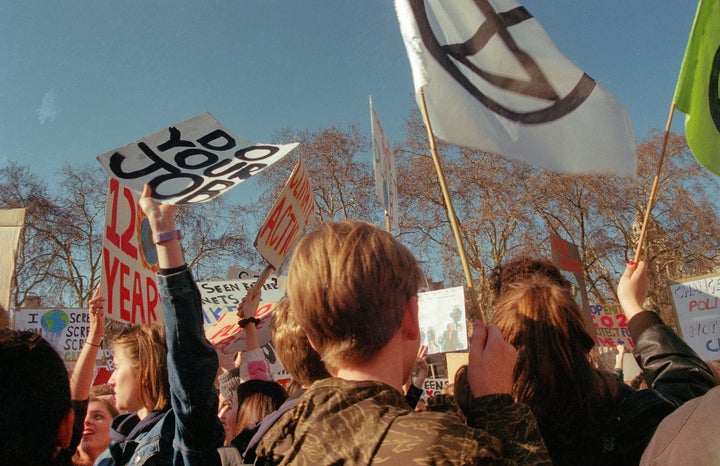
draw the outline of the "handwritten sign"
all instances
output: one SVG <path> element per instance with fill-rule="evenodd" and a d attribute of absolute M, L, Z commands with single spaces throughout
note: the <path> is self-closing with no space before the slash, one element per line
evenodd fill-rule
<path fill-rule="evenodd" d="M 138 207 L 139 193 L 121 185 L 116 179 L 110 178 L 106 206 L 106 221 L 102 247 L 103 261 L 101 284 L 101 295 L 106 299 L 106 315 L 111 319 L 132 324 L 151 323 L 162 319 L 159 295 L 155 280 L 155 274 L 158 269 L 156 249 L 152 241 L 152 232 L 146 217 Z"/>
<path fill-rule="evenodd" d="M 110 176 L 140 193 L 146 183 L 152 188 L 152 197 L 160 201 L 179 205 L 206 202 L 254 175 L 281 159 L 296 147 L 298 143 L 279 145 L 253 143 L 236 136 L 226 129 L 208 112 L 156 133 L 120 148 L 100 155 L 97 159 Z"/>
<path fill-rule="evenodd" d="M 670 289 L 674 306 L 679 322 L 682 335 L 686 342 L 705 360 L 720 360 L 720 274 L 708 275 L 670 282 Z"/>
<path fill-rule="evenodd" d="M 627 349 L 632 349 L 635 345 L 629 333 L 626 316 L 619 305 L 604 305 L 596 304 L 590 306 L 590 310 L 597 337 L 597 345 L 614 348 L 618 345 L 625 345 Z"/>
<path fill-rule="evenodd" d="M 243 279 L 241 280 L 211 281 L 203 281 L 197 282 L 201 297 L 205 330 L 211 326 L 227 313 L 234 315 L 237 323 L 238 318 L 236 314 L 240 303 L 254 283 L 256 279 Z M 279 301 L 284 296 L 286 277 L 270 276 L 262 286 L 261 305 Z"/>
<path fill-rule="evenodd" d="M 255 240 L 254 245 L 267 262 L 280 272 L 293 246 L 314 219 L 315 213 L 315 203 L 313 190 L 304 164 L 301 159 L 296 165 L 290 177 L 272 207 Z"/>
<path fill-rule="evenodd" d="M 14 314 L 14 328 L 18 330 L 25 330 L 39 334 L 52 345 L 62 358 L 68 368 L 72 368 L 77 360 L 89 333 L 89 313 L 87 309 L 53 308 L 55 309 L 19 309 Z M 102 351 L 97 354 L 102 357 Z"/>
<path fill-rule="evenodd" d="M 421 334 L 421 344 L 428 346 L 427 354 L 431 354 L 468 349 L 464 299 L 464 290 L 461 286 L 439 290 L 418 293 L 419 319 Z"/>
<path fill-rule="evenodd" d="M 246 336 L 244 331 L 238 324 L 239 318 L 234 312 L 226 312 L 213 324 L 205 331 L 206 338 L 220 351 L 227 354 L 243 351 L 246 345 Z M 259 307 L 255 315 L 260 321 L 256 326 L 257 335 L 260 346 L 264 345 L 271 341 L 271 325 L 270 318 L 272 313 L 272 309 L 275 303 L 267 303 Z"/>
<path fill-rule="evenodd" d="M 582 263 L 577 245 L 561 239 L 559 236 L 550 234 L 552 261 L 563 273 L 573 286 L 576 291 L 576 300 L 581 310 L 581 314 L 587 331 L 593 339 L 596 339 L 595 327 L 592 320 L 583 269 Z"/>
<path fill-rule="evenodd" d="M 433 396 L 441 394 L 448 383 L 448 378 L 426 378 L 423 385 L 424 391 L 427 397 Z"/>

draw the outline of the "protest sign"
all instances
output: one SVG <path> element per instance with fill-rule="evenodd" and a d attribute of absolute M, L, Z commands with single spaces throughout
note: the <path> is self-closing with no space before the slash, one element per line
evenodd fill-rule
<path fill-rule="evenodd" d="M 441 394 L 448 383 L 448 378 L 431 378 L 429 377 L 424 380 L 423 387 L 424 391 L 424 395 L 428 397 L 437 395 Z"/>
<path fill-rule="evenodd" d="M 224 314 L 229 313 L 235 315 L 237 325 L 238 318 L 236 313 L 242 300 L 255 283 L 255 278 L 250 279 L 217 281 L 203 281 L 197 282 L 201 295 L 201 299 L 204 321 L 204 326 L 206 330 L 221 318 Z M 285 295 L 285 277 L 271 276 L 262 286 L 261 306 L 265 304 L 277 302 Z"/>
<path fill-rule="evenodd" d="M 110 176 L 140 193 L 146 183 L 152 189 L 152 197 L 162 202 L 181 205 L 206 202 L 266 168 L 281 159 L 296 147 L 297 143 L 278 145 L 254 143 L 236 136 L 226 129 L 208 112 L 158 132 L 118 149 L 99 155 L 97 159 Z"/>
<path fill-rule="evenodd" d="M 563 274 L 570 282 L 574 289 L 576 301 L 580 309 L 584 324 L 586 329 L 592 338 L 596 339 L 595 329 L 591 315 L 590 310 L 582 263 L 577 245 L 564 240 L 556 235 L 550 234 L 551 246 L 552 262 L 560 269 Z"/>
<path fill-rule="evenodd" d="M 217 321 L 205 330 L 205 335 L 215 348 L 227 354 L 245 350 L 246 336 L 244 331 L 238 324 L 239 318 L 235 312 L 226 312 L 219 317 Z M 257 333 L 258 341 L 261 346 L 271 341 L 271 333 L 270 318 L 272 313 L 272 309 L 275 303 L 268 303 L 260 305 L 254 317 L 260 319 L 260 322 L 255 325 Z"/>
<path fill-rule="evenodd" d="M 396 173 L 394 154 L 378 117 L 373 106 L 372 99 L 370 97 L 371 129 L 373 148 L 373 164 L 375 176 L 375 182 L 376 194 L 383 205 L 388 219 L 388 224 L 391 229 L 398 229 L 398 199 Z"/>
<path fill-rule="evenodd" d="M 674 281 L 670 281 L 670 289 L 681 332 L 684 339 L 704 360 L 720 360 L 720 274 L 713 274 Z"/>
<path fill-rule="evenodd" d="M 301 158 L 294 168 L 292 173 L 269 212 L 255 240 L 254 245 L 263 257 L 274 269 L 280 274 L 292 248 L 308 226 L 314 221 L 315 213 L 315 203 L 313 189 Z"/>
<path fill-rule="evenodd" d="M 590 311 L 597 338 L 596 342 L 598 346 L 602 346 L 614 348 L 618 345 L 625 345 L 627 349 L 632 349 L 635 345 L 628 330 L 627 319 L 620 306 L 616 304 L 604 305 L 596 304 L 590 306 Z"/>
<path fill-rule="evenodd" d="M 88 309 L 60 308 L 52 309 L 20 309 L 14 312 L 14 328 L 18 330 L 25 330 L 39 334 L 52 345 L 62 358 L 69 369 L 73 367 L 78 358 L 89 332 L 89 313 Z M 103 354 L 101 350 L 98 354 L 98 362 L 101 361 Z"/>
<path fill-rule="evenodd" d="M 106 220 L 102 251 L 103 261 L 100 294 L 105 298 L 107 318 L 131 324 L 151 323 L 162 319 L 159 295 L 155 281 L 155 274 L 158 270 L 156 249 L 152 241 L 152 232 L 147 219 L 137 203 L 141 194 L 121 185 L 116 179 L 110 178 L 105 212 Z"/>
<path fill-rule="evenodd" d="M 0 209 L 0 245 L 4 245 L 0 250 L 0 328 L 7 328 L 9 324 L 9 316 L 12 282 L 15 270 L 17 253 L 19 241 L 23 229 L 25 217 L 25 208 L 17 209 Z"/>
<path fill-rule="evenodd" d="M 468 349 L 465 313 L 464 291 L 462 286 L 440 290 L 418 293 L 419 319 L 421 334 L 421 344 L 428 346 L 427 355 L 431 354 Z"/>

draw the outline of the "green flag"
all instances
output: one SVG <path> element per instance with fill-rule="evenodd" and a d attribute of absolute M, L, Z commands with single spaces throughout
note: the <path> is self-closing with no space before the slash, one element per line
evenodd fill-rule
<path fill-rule="evenodd" d="M 681 69 L 673 101 L 677 109 L 686 114 L 686 135 L 688 143 L 696 159 L 711 172 L 720 176 L 720 87 L 718 79 L 720 72 L 720 4 L 718 0 L 700 0 Z"/>

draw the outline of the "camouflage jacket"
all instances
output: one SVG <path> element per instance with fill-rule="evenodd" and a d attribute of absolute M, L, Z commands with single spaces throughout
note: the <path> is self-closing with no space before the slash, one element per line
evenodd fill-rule
<path fill-rule="evenodd" d="M 528 407 L 514 402 L 509 395 L 495 395 L 477 398 L 468 418 L 468 426 L 454 416 L 446 413 L 412 411 L 401 394 L 385 384 L 371 381 L 353 382 L 335 378 L 330 378 L 314 383 L 299 400 L 296 406 L 277 421 L 262 439 L 257 449 L 257 465 L 294 464 L 302 465 L 345 464 L 429 465 L 434 464 L 458 465 L 493 464 L 551 464 L 535 420 Z"/>

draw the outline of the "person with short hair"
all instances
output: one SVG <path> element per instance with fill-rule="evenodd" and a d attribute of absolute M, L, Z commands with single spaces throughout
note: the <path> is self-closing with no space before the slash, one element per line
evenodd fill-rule
<path fill-rule="evenodd" d="M 293 407 L 270 428 L 258 445 L 256 464 L 409 464 L 413 463 L 458 465 L 483 463 L 512 464 L 549 464 L 550 460 L 535 421 L 528 407 L 513 401 L 509 394 L 516 354 L 512 346 L 503 341 L 496 326 L 476 325 L 469 357 L 475 410 L 468 416 L 468 426 L 450 414 L 411 411 L 401 391 L 415 364 L 420 343 L 417 294 L 422 280 L 422 273 L 413 255 L 390 234 L 371 224 L 349 220 L 323 223 L 300 240 L 291 259 L 286 290 L 290 311 L 307 335 L 332 377 L 314 382 Z"/>
<path fill-rule="evenodd" d="M 0 398 L 3 407 L 0 417 L 0 465 L 45 466 L 50 464 L 61 449 L 67 448 L 71 441 L 74 417 L 68 375 L 63 361 L 53 347 L 37 333 L 4 329 L 0 329 Z"/>

